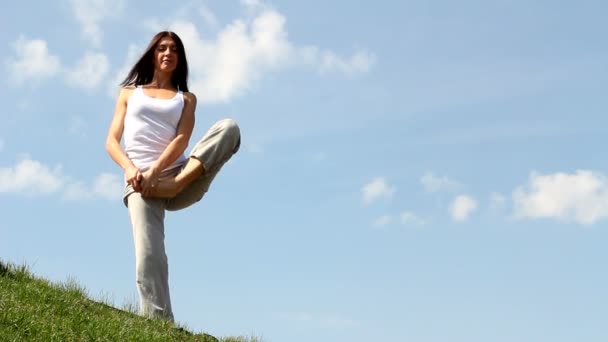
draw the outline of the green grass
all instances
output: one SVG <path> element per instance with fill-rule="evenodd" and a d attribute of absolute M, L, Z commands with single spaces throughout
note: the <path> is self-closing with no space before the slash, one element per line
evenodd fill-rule
<path fill-rule="evenodd" d="M 0 341 L 189 341 L 212 342 L 263 342 L 258 337 L 225 337 L 217 339 L 210 335 L 202 333 L 193 333 L 183 328 L 162 320 L 152 320 L 134 314 L 134 304 L 127 304 L 126 310 L 120 310 L 106 303 L 95 301 L 88 298 L 86 290 L 73 279 L 57 284 L 52 283 L 47 280 L 33 276 L 26 266 L 17 266 L 0 262 Z"/>

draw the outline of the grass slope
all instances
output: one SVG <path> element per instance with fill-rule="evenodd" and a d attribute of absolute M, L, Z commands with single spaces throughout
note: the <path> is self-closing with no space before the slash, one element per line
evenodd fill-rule
<path fill-rule="evenodd" d="M 130 312 L 117 309 L 111 306 L 88 299 L 85 290 L 74 281 L 69 281 L 59 284 L 52 284 L 47 280 L 34 277 L 25 266 L 15 266 L 0 262 L 0 341 L 25 341 L 30 340 L 43 341 L 189 341 L 212 342 L 261 342 L 258 338 L 234 337 L 216 338 L 206 334 L 195 334 L 162 320 L 150 320 Z"/>

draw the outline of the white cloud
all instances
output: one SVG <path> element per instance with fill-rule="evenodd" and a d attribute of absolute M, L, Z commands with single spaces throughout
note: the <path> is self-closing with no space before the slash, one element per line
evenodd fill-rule
<path fill-rule="evenodd" d="M 1 138 L 0 141 L 0 151 L 1 153 L 4 149 L 5 144 L 3 140 Z"/>
<path fill-rule="evenodd" d="M 373 223 L 373 227 L 378 229 L 386 226 L 392 223 L 393 219 L 392 218 L 390 215 L 383 215 L 375 220 Z"/>
<path fill-rule="evenodd" d="M 425 220 L 419 217 L 415 214 L 412 212 L 406 211 L 402 213 L 401 212 L 400 219 L 402 224 L 407 225 L 411 225 L 422 226 L 426 224 Z"/>
<path fill-rule="evenodd" d="M 377 177 L 367 184 L 361 189 L 363 196 L 363 200 L 364 204 L 369 204 L 382 198 L 387 199 L 391 199 L 396 190 L 394 187 L 389 187 L 386 181 L 383 177 Z"/>
<path fill-rule="evenodd" d="M 167 27 L 180 35 L 186 48 L 191 74 L 191 87 L 202 103 L 226 102 L 248 91 L 256 80 L 261 78 L 265 73 L 276 71 L 293 65 L 309 65 L 323 73 L 338 72 L 350 75 L 368 71 L 374 63 L 375 55 L 364 51 L 358 51 L 351 56 L 341 57 L 335 52 L 321 49 L 315 46 L 298 46 L 289 40 L 286 28 L 286 18 L 282 14 L 258 1 L 242 1 L 242 5 L 253 11 L 251 18 L 239 18 L 218 31 L 216 36 L 211 39 L 202 37 L 197 26 L 192 22 L 185 20 L 175 20 L 165 23 L 157 19 L 147 20 L 145 26 L 154 31 Z M 215 22 L 215 16 L 208 8 L 203 7 L 202 14 L 206 21 Z M 127 74 L 120 73 L 122 78 Z"/>
<path fill-rule="evenodd" d="M 41 163 L 26 156 L 13 167 L 4 167 L 0 168 L 0 193 L 16 193 L 28 195 L 41 195 L 53 193 L 59 190 L 64 185 L 65 180 L 61 172 L 61 166 L 56 166 L 51 168 Z"/>
<path fill-rule="evenodd" d="M 67 183 L 63 192 L 63 200 L 76 201 L 100 199 L 113 200 L 119 200 L 123 194 L 124 182 L 122 182 L 122 178 L 115 174 L 107 173 L 102 173 L 97 175 L 91 185 L 81 181 L 71 181 Z"/>
<path fill-rule="evenodd" d="M 64 188 L 63 195 L 63 199 L 69 201 L 76 201 L 89 200 L 93 198 L 92 194 L 84 182 L 77 181 L 71 182 L 67 184 Z"/>
<path fill-rule="evenodd" d="M 123 193 L 124 188 L 125 184 L 122 177 L 115 174 L 107 173 L 100 173 L 96 178 L 93 183 L 92 190 L 93 194 L 97 197 L 112 200 L 120 199 Z"/>
<path fill-rule="evenodd" d="M 466 221 L 473 212 L 477 209 L 478 205 L 475 199 L 469 196 L 461 195 L 456 197 L 450 206 L 449 210 L 451 215 L 452 219 L 459 222 Z"/>
<path fill-rule="evenodd" d="M 453 181 L 446 177 L 436 177 L 432 172 L 427 172 L 421 177 L 420 181 L 427 192 L 436 192 L 442 190 L 454 190 L 458 188 L 460 184 L 454 181 Z"/>
<path fill-rule="evenodd" d="M 329 50 L 322 50 L 318 47 L 314 46 L 297 46 L 293 48 L 292 58 L 300 63 L 314 66 L 320 73 L 325 74 L 332 72 L 340 72 L 349 76 L 353 76 L 359 74 L 367 72 L 376 64 L 376 57 L 373 53 L 360 49 L 351 56 L 346 58 L 338 55 L 334 52 Z"/>
<path fill-rule="evenodd" d="M 73 69 L 66 69 L 63 67 L 59 57 L 50 53 L 47 42 L 40 39 L 28 39 L 24 36 L 20 36 L 13 44 L 15 56 L 7 60 L 6 67 L 11 79 L 17 85 L 22 85 L 27 82 L 32 82 L 36 84 L 60 74 L 65 77 L 65 81 L 70 85 L 86 89 L 92 89 L 98 86 L 107 74 L 109 69 L 109 64 L 107 56 L 102 53 L 88 51 Z"/>
<path fill-rule="evenodd" d="M 35 196 L 57 194 L 61 194 L 63 199 L 68 200 L 74 200 L 103 199 L 114 200 L 119 199 L 122 194 L 123 184 L 120 177 L 117 175 L 106 173 L 99 174 L 94 180 L 92 184 L 87 184 L 84 182 L 72 179 L 63 173 L 61 165 L 50 167 L 38 161 L 32 159 L 28 156 L 25 156 L 12 167 L 0 167 L 0 193 L 9 193 L 30 196 Z"/>
<path fill-rule="evenodd" d="M 97 53 L 89 51 L 84 56 L 72 70 L 67 71 L 66 78 L 67 81 L 70 85 L 87 89 L 94 89 L 99 85 L 109 71 L 109 64 L 107 56 L 102 53 Z"/>
<path fill-rule="evenodd" d="M 343 58 L 330 51 L 325 51 L 313 58 L 320 62 L 319 69 L 322 73 L 337 71 L 345 74 L 351 76 L 361 73 L 368 72 L 376 62 L 376 56 L 366 51 L 362 50 L 357 52 L 348 59 Z"/>
<path fill-rule="evenodd" d="M 521 218 L 551 218 L 563 221 L 585 224 L 592 224 L 608 216 L 608 179 L 602 174 L 586 170 L 578 170 L 574 174 L 558 173 L 544 175 L 532 172 L 527 185 L 518 188 L 513 192 L 514 212 L 515 216 Z"/>
<path fill-rule="evenodd" d="M 92 46 L 97 48 L 100 47 L 103 40 L 103 32 L 100 26 L 99 26 L 101 22 L 108 18 L 116 17 L 122 13 L 126 3 L 124 0 L 71 0 L 72 10 L 77 20 L 81 26 L 81 34 Z"/>
<path fill-rule="evenodd" d="M 276 70 L 287 64 L 291 47 L 284 29 L 285 18 L 276 11 L 268 10 L 256 16 L 250 24 L 244 20 L 236 20 L 221 30 L 214 41 L 203 40 L 194 24 L 184 21 L 175 22 L 171 25 L 171 29 L 179 33 L 186 47 L 192 72 L 192 88 L 199 96 L 201 102 L 224 102 L 243 93 L 251 87 L 253 81 L 260 78 L 263 72 L 271 70 Z"/>
<path fill-rule="evenodd" d="M 57 56 L 50 54 L 46 41 L 39 39 L 28 39 L 22 35 L 12 44 L 16 54 L 16 58 L 10 58 L 6 63 L 6 67 L 12 80 L 19 86 L 27 81 L 39 82 L 52 77 L 60 71 L 61 65 L 59 58 Z"/>

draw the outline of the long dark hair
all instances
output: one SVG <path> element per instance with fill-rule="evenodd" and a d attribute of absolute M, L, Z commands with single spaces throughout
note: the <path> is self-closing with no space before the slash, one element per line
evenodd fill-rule
<path fill-rule="evenodd" d="M 188 65 L 184 46 L 182 41 L 176 33 L 169 31 L 161 31 L 153 37 L 144 53 L 133 67 L 120 86 L 136 86 L 148 84 L 153 80 L 154 74 L 154 53 L 158 44 L 163 38 L 168 37 L 172 38 L 176 45 L 178 57 L 177 65 L 172 75 L 171 80 L 173 86 L 177 89 L 188 93 Z"/>

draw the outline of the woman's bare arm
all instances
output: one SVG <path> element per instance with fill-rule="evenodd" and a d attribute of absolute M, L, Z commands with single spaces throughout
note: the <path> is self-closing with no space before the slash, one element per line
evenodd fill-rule
<path fill-rule="evenodd" d="M 157 184 L 161 172 L 172 164 L 183 154 L 189 143 L 195 123 L 195 111 L 197 103 L 196 96 L 192 93 L 184 93 L 184 106 L 176 132 L 176 136 L 167 146 L 156 161 L 152 164 L 150 168 L 143 173 L 143 178 L 141 183 L 142 189 L 142 193 L 146 195 L 150 187 Z"/>
<path fill-rule="evenodd" d="M 108 133 L 105 146 L 108 153 L 113 160 L 124 170 L 126 182 L 132 185 L 135 191 L 141 191 L 140 183 L 142 175 L 125 153 L 120 144 L 124 127 L 124 122 L 127 106 L 127 102 L 133 90 L 132 88 L 122 88 L 116 102 L 115 111 Z"/>

